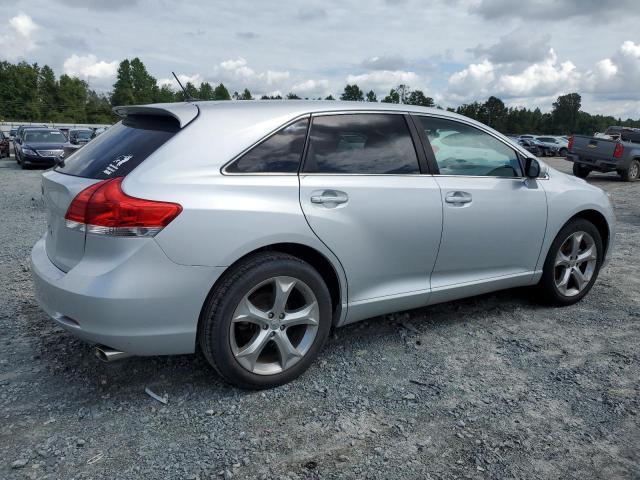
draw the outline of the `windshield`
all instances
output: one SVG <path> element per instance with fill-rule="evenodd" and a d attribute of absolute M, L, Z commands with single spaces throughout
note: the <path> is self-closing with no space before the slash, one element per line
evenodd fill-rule
<path fill-rule="evenodd" d="M 60 131 L 27 131 L 25 133 L 24 142 L 45 143 L 49 142 L 54 143 L 66 143 L 67 139 Z"/>
<path fill-rule="evenodd" d="M 92 134 L 92 132 L 90 131 L 79 131 L 75 133 L 76 138 L 85 140 L 89 140 L 91 138 Z"/>

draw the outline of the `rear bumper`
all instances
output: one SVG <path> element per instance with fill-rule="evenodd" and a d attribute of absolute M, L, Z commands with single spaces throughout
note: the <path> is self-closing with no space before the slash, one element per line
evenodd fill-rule
<path fill-rule="evenodd" d="M 59 325 L 74 335 L 90 343 L 105 345 L 135 355 L 185 354 L 194 352 L 198 319 L 208 291 L 225 268 L 218 267 L 182 266 L 170 261 L 153 239 L 142 239 L 139 248 L 125 258 L 95 255 L 87 251 L 84 258 L 67 273 L 58 269 L 48 258 L 43 237 L 33 248 L 31 258 L 37 301 L 44 311 Z"/>
<path fill-rule="evenodd" d="M 619 169 L 623 167 L 622 162 L 617 162 L 611 159 L 607 159 L 605 160 L 601 159 L 591 158 L 582 157 L 576 154 L 572 153 L 567 153 L 566 160 L 600 171 L 605 172 L 611 171 Z"/>

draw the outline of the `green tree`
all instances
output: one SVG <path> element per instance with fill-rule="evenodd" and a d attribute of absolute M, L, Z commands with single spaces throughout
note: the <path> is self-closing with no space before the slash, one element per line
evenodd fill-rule
<path fill-rule="evenodd" d="M 45 65 L 40 69 L 38 81 L 38 93 L 40 105 L 40 118 L 46 121 L 50 121 L 55 113 L 55 108 L 57 103 L 58 85 L 53 71 L 49 66 Z"/>
<path fill-rule="evenodd" d="M 130 61 L 130 77 L 134 100 L 136 104 L 145 104 L 152 103 L 158 89 L 156 79 L 150 75 L 142 61 L 137 57 L 136 57 Z"/>
<path fill-rule="evenodd" d="M 406 101 L 407 104 L 428 107 L 434 107 L 435 105 L 433 98 L 425 96 L 421 90 L 415 90 L 410 93 L 407 98 Z"/>
<path fill-rule="evenodd" d="M 504 131 L 506 124 L 507 109 L 504 104 L 503 101 L 494 96 L 490 96 L 480 109 L 480 121 L 500 131 Z"/>
<path fill-rule="evenodd" d="M 378 100 L 376 95 L 374 91 L 372 90 L 370 90 L 366 95 L 366 101 L 369 102 L 377 102 Z"/>
<path fill-rule="evenodd" d="M 345 86 L 344 91 L 341 96 L 340 99 L 344 101 L 364 101 L 364 95 L 362 91 L 356 84 L 350 85 L 349 84 Z"/>
<path fill-rule="evenodd" d="M 214 100 L 231 100 L 231 96 L 228 91 L 226 87 L 221 83 L 219 85 L 215 87 L 214 92 Z"/>
<path fill-rule="evenodd" d="M 330 94 L 327 96 L 326 96 L 324 100 L 327 100 L 332 101 L 336 99 Z"/>
<path fill-rule="evenodd" d="M 184 87 L 186 94 L 181 89 L 176 93 L 176 97 L 177 101 L 188 101 L 194 99 L 198 99 L 199 91 L 197 87 L 191 82 L 187 82 Z"/>
<path fill-rule="evenodd" d="M 250 92 L 247 88 L 245 88 L 242 93 L 237 96 L 237 99 L 240 100 L 253 100 L 253 98 Z"/>
<path fill-rule="evenodd" d="M 261 100 L 282 100 L 282 96 L 279 94 L 275 95 L 263 95 L 261 96 Z"/>
<path fill-rule="evenodd" d="M 58 93 L 59 101 L 59 109 L 56 121 L 63 122 L 81 123 L 86 122 L 86 107 L 88 95 L 88 85 L 85 81 L 62 74 L 59 80 L 59 89 Z"/>
<path fill-rule="evenodd" d="M 391 89 L 388 95 L 383 98 L 382 101 L 384 103 L 393 103 L 397 104 L 400 103 L 400 96 L 398 92 L 394 89 Z"/>
<path fill-rule="evenodd" d="M 202 82 L 198 93 L 198 99 L 203 100 L 214 100 L 215 98 L 214 91 L 211 85 L 207 82 Z"/>
<path fill-rule="evenodd" d="M 574 133 L 576 128 L 579 113 L 581 106 L 581 96 L 577 93 L 570 93 L 570 94 L 559 96 L 552 106 L 553 106 L 551 115 L 554 127 L 564 134 Z"/>
<path fill-rule="evenodd" d="M 289 100 L 300 100 L 301 98 L 296 94 L 292 92 L 290 92 L 286 95 L 286 99 Z"/>
<path fill-rule="evenodd" d="M 169 85 L 165 84 L 156 91 L 154 102 L 159 103 L 169 103 L 177 101 L 176 94 Z"/>
<path fill-rule="evenodd" d="M 135 104 L 136 99 L 134 94 L 131 70 L 131 63 L 126 59 L 119 64 L 116 81 L 113 87 L 113 92 L 111 98 L 111 102 L 113 106 Z"/>

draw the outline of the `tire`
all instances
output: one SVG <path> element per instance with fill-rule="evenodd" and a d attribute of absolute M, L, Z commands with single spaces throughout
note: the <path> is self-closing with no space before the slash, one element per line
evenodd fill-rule
<path fill-rule="evenodd" d="M 640 161 L 634 158 L 629 166 L 629 168 L 620 172 L 620 175 L 623 181 L 630 182 L 637 181 L 640 176 Z"/>
<path fill-rule="evenodd" d="M 221 279 L 208 296 L 199 321 L 198 342 L 206 358 L 225 381 L 245 389 L 262 389 L 275 387 L 292 381 L 304 372 L 317 357 L 328 337 L 332 321 L 331 298 L 327 287 L 319 273 L 307 263 L 297 257 L 277 252 L 263 252 L 251 256 L 231 268 Z M 312 312 L 306 319 L 309 323 L 286 326 L 284 324 L 295 320 L 291 312 L 301 312 L 308 308 Z M 283 308 L 277 307 L 276 285 L 287 286 L 292 285 L 291 289 L 281 288 L 285 299 Z M 290 346 L 294 348 L 285 357 L 282 352 Z M 245 318 L 249 320 L 232 322 L 233 318 Z M 259 351 L 258 355 L 252 355 L 245 352 Z"/>
<path fill-rule="evenodd" d="M 580 164 L 574 162 L 573 167 L 573 172 L 574 176 L 585 179 L 590 173 L 591 169 Z"/>
<path fill-rule="evenodd" d="M 565 148 L 561 148 L 558 152 L 559 156 L 564 157 L 566 157 L 568 152 L 569 151 Z"/>
<path fill-rule="evenodd" d="M 603 257 L 603 246 L 602 239 L 598 230 L 592 223 L 584 219 L 575 219 L 566 224 L 559 232 L 551 245 L 544 264 L 542 277 L 538 286 L 545 303 L 558 306 L 568 306 L 580 301 L 590 290 L 595 282 L 599 273 Z M 581 264 L 579 258 L 588 255 L 588 248 L 592 248 L 590 255 Z M 577 238 L 580 238 L 577 250 L 571 250 Z M 578 261 L 574 260 L 575 252 L 578 252 Z M 578 278 L 575 268 L 579 269 L 581 274 Z M 564 256 L 561 256 L 561 247 Z"/>

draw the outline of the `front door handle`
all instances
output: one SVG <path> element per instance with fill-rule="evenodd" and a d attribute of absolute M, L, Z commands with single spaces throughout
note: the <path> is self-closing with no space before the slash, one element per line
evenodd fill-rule
<path fill-rule="evenodd" d="M 325 190 L 318 194 L 311 196 L 311 203 L 319 205 L 324 205 L 330 207 L 340 205 L 348 202 L 348 195 L 344 192 L 332 190 Z"/>
<path fill-rule="evenodd" d="M 472 196 L 468 192 L 458 191 L 448 192 L 445 197 L 445 202 L 455 205 L 460 205 L 467 204 L 472 202 Z"/>

